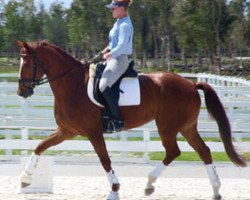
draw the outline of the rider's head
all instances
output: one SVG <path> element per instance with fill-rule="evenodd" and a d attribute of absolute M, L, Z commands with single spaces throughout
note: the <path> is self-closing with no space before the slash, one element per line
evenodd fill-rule
<path fill-rule="evenodd" d="M 116 18 L 122 18 L 127 15 L 128 7 L 132 4 L 132 0 L 112 0 L 112 2 L 110 4 L 106 5 L 106 8 L 110 10 L 112 10 L 113 17 Z"/>

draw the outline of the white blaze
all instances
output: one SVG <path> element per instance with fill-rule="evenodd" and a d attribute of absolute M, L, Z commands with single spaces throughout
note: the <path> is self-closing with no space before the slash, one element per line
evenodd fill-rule
<path fill-rule="evenodd" d="M 21 74 L 23 63 L 24 62 L 22 57 L 21 56 L 20 62 L 19 75 L 19 79 L 21 79 Z"/>

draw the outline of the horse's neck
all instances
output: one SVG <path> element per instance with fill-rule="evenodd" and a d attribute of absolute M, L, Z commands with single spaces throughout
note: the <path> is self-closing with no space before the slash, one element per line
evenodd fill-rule
<path fill-rule="evenodd" d="M 47 75 L 49 79 L 55 79 L 51 81 L 50 80 L 50 85 L 53 92 L 56 100 L 63 100 L 68 98 L 68 102 L 69 100 L 70 102 L 72 95 L 77 96 L 82 95 L 80 96 L 84 96 L 86 92 L 85 79 L 85 70 L 81 63 L 73 58 L 71 58 L 67 55 L 57 55 L 58 53 L 53 52 L 51 56 L 51 59 L 47 59 L 46 67 L 47 66 L 48 67 L 46 70 Z"/>

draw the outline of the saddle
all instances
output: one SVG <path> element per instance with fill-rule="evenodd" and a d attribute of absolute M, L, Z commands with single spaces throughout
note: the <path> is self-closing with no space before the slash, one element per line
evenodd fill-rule
<path fill-rule="evenodd" d="M 102 76 L 104 70 L 106 66 L 106 63 L 99 63 L 101 64 L 97 64 L 96 70 L 94 78 L 94 90 L 93 92 L 95 100 L 100 103 L 100 104 L 105 106 L 105 102 L 102 96 L 102 94 L 100 90 L 99 91 L 99 86 L 100 80 Z M 125 73 L 122 75 L 112 87 L 111 89 L 114 94 L 115 94 L 117 100 L 117 102 L 120 96 L 120 92 L 123 93 L 123 92 L 120 88 L 121 80 L 124 78 L 135 78 L 139 75 L 138 74 L 134 69 L 134 61 L 132 60 L 129 64 L 129 66 Z"/>
<path fill-rule="evenodd" d="M 106 63 L 98 63 L 96 67 L 93 78 L 93 94 L 94 98 L 99 104 L 104 106 L 103 117 L 103 127 L 106 131 L 109 126 L 110 121 L 112 121 L 112 116 L 107 105 L 106 104 L 101 92 L 99 88 L 100 79 L 101 79 L 103 72 L 106 66 Z M 134 70 L 134 61 L 132 60 L 129 64 L 129 66 L 125 73 L 122 75 L 112 87 L 111 89 L 116 98 L 117 102 L 119 100 L 120 96 L 120 94 L 124 92 L 121 88 L 120 90 L 120 85 L 123 79 L 126 78 L 136 78 L 138 77 L 138 73 Z"/>

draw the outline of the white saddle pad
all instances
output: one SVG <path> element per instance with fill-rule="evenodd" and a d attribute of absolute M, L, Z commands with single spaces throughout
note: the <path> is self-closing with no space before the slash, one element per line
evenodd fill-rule
<path fill-rule="evenodd" d="M 131 106 L 140 105 L 141 100 L 140 97 L 140 89 L 139 82 L 138 78 L 125 78 L 121 80 L 120 88 L 123 92 L 124 93 L 120 92 L 119 105 L 120 106 Z M 88 82 L 87 92 L 89 97 L 92 102 L 101 107 L 105 107 L 95 100 L 93 93 L 93 78 L 90 78 Z"/>

